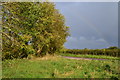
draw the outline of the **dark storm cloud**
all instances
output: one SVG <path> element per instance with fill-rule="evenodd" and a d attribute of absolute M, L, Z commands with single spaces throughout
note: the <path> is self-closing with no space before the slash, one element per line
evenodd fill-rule
<path fill-rule="evenodd" d="M 65 47 L 68 48 L 78 48 L 76 49 L 83 48 L 105 48 L 111 46 L 118 46 L 118 5 L 116 1 L 116 3 L 110 2 L 76 2 L 61 2 L 57 3 L 54 4 L 56 4 L 56 8 L 65 16 L 66 21 L 66 25 L 70 27 L 70 30 L 71 36 L 67 38 L 67 42 L 65 43 Z"/>

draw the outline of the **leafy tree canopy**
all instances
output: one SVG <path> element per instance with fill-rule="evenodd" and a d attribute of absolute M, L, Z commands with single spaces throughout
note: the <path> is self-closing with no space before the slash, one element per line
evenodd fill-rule
<path fill-rule="evenodd" d="M 63 45 L 66 40 L 66 38 L 69 34 L 69 27 L 65 26 L 65 20 L 63 15 L 59 13 L 59 12 L 55 7 L 54 3 L 46 2 L 5 2 L 2 6 L 3 17 L 2 18 L 3 28 L 2 32 L 3 48 L 3 59 L 12 58 L 20 58 L 27 57 L 29 53 L 30 54 L 33 54 L 39 56 L 46 55 L 44 54 L 50 53 L 48 54 L 53 54 L 63 48 Z"/>

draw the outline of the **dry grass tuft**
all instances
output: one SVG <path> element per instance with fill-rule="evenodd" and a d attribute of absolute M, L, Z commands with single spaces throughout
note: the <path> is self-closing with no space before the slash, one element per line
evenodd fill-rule
<path fill-rule="evenodd" d="M 64 72 L 66 73 L 62 74 L 64 77 L 74 74 L 74 71 L 70 71 L 68 72 Z"/>
<path fill-rule="evenodd" d="M 52 55 L 48 54 L 42 57 L 38 57 L 32 56 L 33 57 L 29 60 L 52 60 L 56 61 L 60 59 L 61 58 L 57 55 Z"/>

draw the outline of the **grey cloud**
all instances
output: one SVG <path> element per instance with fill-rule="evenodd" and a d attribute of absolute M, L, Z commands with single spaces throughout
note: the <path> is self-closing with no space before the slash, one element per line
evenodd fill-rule
<path fill-rule="evenodd" d="M 92 37 L 89 39 L 86 38 L 82 36 L 80 38 L 72 37 L 68 37 L 67 40 L 68 40 L 66 44 L 65 42 L 65 47 L 67 47 L 71 49 L 82 49 L 87 48 L 92 49 L 96 49 L 96 47 L 102 48 L 106 48 L 110 46 L 103 38 L 97 39 L 96 39 L 93 37 Z M 69 45 L 68 46 L 68 44 L 69 44 Z"/>
<path fill-rule="evenodd" d="M 60 10 L 60 11 L 65 17 L 66 21 L 66 25 L 71 27 L 70 28 L 71 38 L 70 37 L 66 43 L 65 42 L 65 47 L 68 48 L 83 48 L 87 47 L 92 48 L 104 48 L 110 46 L 117 46 L 118 44 L 118 10 L 118 4 L 113 2 L 112 3 L 106 2 L 107 3 L 99 2 L 89 2 L 83 3 L 84 2 L 73 3 L 68 2 L 70 3 L 65 2 L 67 3 L 56 3 L 56 8 Z M 72 47 L 73 46 L 75 47 Z"/>

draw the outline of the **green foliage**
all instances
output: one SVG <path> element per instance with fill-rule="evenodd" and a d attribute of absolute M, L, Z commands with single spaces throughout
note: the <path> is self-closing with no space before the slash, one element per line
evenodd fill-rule
<path fill-rule="evenodd" d="M 105 55 L 109 56 L 118 57 L 120 52 L 120 49 L 111 49 L 113 50 L 109 49 L 67 49 L 62 52 L 64 53 L 77 54 L 83 54 L 96 55 Z"/>
<path fill-rule="evenodd" d="M 112 46 L 107 49 L 119 49 L 119 48 L 115 46 Z"/>
<path fill-rule="evenodd" d="M 49 54 L 53 54 L 58 51 L 62 48 L 67 36 L 69 35 L 68 32 L 68 27 L 64 25 L 65 19 L 64 21 L 64 16 L 60 14 L 58 10 L 56 9 L 54 4 L 49 2 L 9 2 L 5 2 L 2 6 L 3 15 L 2 19 L 3 25 L 2 37 L 3 41 L 3 58 L 5 59 L 7 54 L 9 54 L 9 57 L 6 58 L 20 58 L 27 57 L 29 53 L 30 54 L 34 54 L 38 56 L 42 56 L 49 53 Z M 30 44 L 27 42 L 31 42 Z"/>

